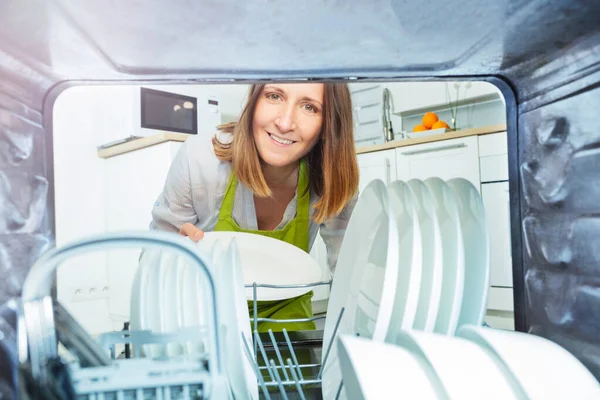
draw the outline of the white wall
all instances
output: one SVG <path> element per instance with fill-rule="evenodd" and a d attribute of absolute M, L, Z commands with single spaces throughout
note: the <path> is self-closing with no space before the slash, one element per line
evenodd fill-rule
<path fill-rule="evenodd" d="M 86 86 L 71 88 L 62 93 L 54 105 L 53 116 L 56 231 L 57 246 L 94 234 L 124 230 L 147 230 L 150 222 L 152 205 L 162 189 L 171 160 L 181 144 L 170 142 L 107 159 L 97 157 L 97 146 L 136 134 L 133 101 L 134 92 L 130 86 Z M 121 250 L 83 256 L 62 265 L 58 271 L 58 298 L 91 334 L 96 334 L 122 328 L 122 323 L 128 319 L 130 286 L 136 269 L 139 250 Z M 215 94 L 219 99 L 223 120 L 219 117 L 210 126 L 199 124 L 199 134 L 213 135 L 217 124 L 237 119 L 246 97 L 248 85 L 157 85 L 148 87 L 198 97 Z"/>
<path fill-rule="evenodd" d="M 67 90 L 59 96 L 54 106 L 53 123 L 56 233 L 57 247 L 77 239 L 105 231 L 105 200 L 106 186 L 103 160 L 97 156 L 96 146 L 112 135 L 123 137 L 130 135 L 131 125 L 131 113 L 122 113 L 122 109 L 130 104 L 119 100 L 126 99 L 129 89 L 125 87 L 75 87 Z M 93 254 L 67 262 L 58 269 L 58 298 L 84 325 L 91 332 L 98 332 L 110 325 L 108 298 L 98 295 L 109 282 L 106 266 L 107 254 Z M 85 298 L 93 288 L 96 300 L 79 302 L 75 301 L 76 297 Z"/>
<path fill-rule="evenodd" d="M 241 84 L 237 85 L 218 85 L 221 105 L 221 117 L 222 123 L 232 122 L 237 120 L 246 102 L 249 88 L 249 85 Z"/>

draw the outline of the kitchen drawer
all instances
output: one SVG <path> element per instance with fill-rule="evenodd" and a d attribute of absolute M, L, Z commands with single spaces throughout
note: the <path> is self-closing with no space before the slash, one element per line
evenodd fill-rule
<path fill-rule="evenodd" d="M 466 137 L 403 147 L 396 149 L 396 157 L 397 179 L 405 181 L 412 179 L 419 179 L 424 180 L 430 177 L 438 177 L 443 180 L 449 180 L 455 178 L 463 178 L 471 182 L 479 192 L 480 188 L 480 180 L 478 146 L 477 136 Z"/>
<path fill-rule="evenodd" d="M 515 311 L 514 310 L 513 288 L 496 287 L 492 286 L 490 288 L 487 305 L 487 310 Z"/>
<path fill-rule="evenodd" d="M 508 159 L 506 154 L 502 154 L 500 155 L 493 155 L 482 157 L 480 157 L 480 169 L 481 183 L 492 182 L 504 181 L 508 181 Z"/>
<path fill-rule="evenodd" d="M 508 154 L 507 145 L 507 132 L 500 132 L 498 133 L 490 134 L 478 136 L 479 144 L 479 153 L 480 157 L 496 155 L 504 154 Z"/>
<path fill-rule="evenodd" d="M 351 90 L 352 103 L 355 111 L 364 109 L 365 108 L 373 107 L 377 104 L 381 105 L 383 97 L 383 90 L 382 85 L 376 84 L 374 85 L 366 85 L 362 87 L 357 87 Z"/>
<path fill-rule="evenodd" d="M 382 107 L 380 102 L 378 105 L 373 107 L 367 107 L 363 109 L 356 111 L 354 115 L 355 117 L 355 123 L 357 127 L 362 125 L 363 126 L 367 124 L 372 123 L 380 122 L 382 118 Z"/>

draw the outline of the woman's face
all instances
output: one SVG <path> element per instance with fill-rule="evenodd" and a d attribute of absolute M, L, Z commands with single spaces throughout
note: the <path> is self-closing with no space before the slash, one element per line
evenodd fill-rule
<path fill-rule="evenodd" d="M 323 122 L 324 84 L 316 83 L 309 84 L 269 84 L 265 85 L 256 104 L 252 125 L 254 139 L 261 158 L 268 165 L 280 167 L 289 165 L 297 161 L 307 154 L 318 141 Z"/>

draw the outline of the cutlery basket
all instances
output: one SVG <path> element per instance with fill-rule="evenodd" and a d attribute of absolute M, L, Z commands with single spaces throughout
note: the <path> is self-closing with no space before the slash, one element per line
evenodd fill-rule
<path fill-rule="evenodd" d="M 213 278 L 205 260 L 191 244 L 184 243 L 175 235 L 162 232 L 138 232 L 100 235 L 53 250 L 43 255 L 33 266 L 24 284 L 22 313 L 19 318 L 25 334 L 20 340 L 19 357 L 23 369 L 28 371 L 29 381 L 35 383 L 34 393 L 30 393 L 32 398 L 141 400 L 146 399 L 190 399 L 227 398 L 229 390 L 224 370 L 223 351 L 219 338 L 218 298 Z M 191 327 L 174 334 L 158 334 L 147 331 L 133 332 L 113 332 L 100 336 L 100 346 L 58 305 L 53 302 L 50 294 L 55 271 L 61 263 L 70 258 L 81 254 L 113 248 L 128 248 L 133 247 L 155 247 L 173 251 L 185 257 L 193 265 L 199 268 L 208 283 L 211 313 L 208 317 L 205 329 Z M 138 350 L 144 344 L 156 343 L 167 344 L 199 337 L 203 338 L 207 350 L 193 359 L 152 359 L 136 358 L 111 360 L 104 349 L 113 348 L 112 358 L 115 358 L 114 347 L 115 343 L 135 343 Z M 58 340 L 77 356 L 78 361 L 66 365 L 58 355 Z M 62 371 L 58 377 L 56 370 Z"/>

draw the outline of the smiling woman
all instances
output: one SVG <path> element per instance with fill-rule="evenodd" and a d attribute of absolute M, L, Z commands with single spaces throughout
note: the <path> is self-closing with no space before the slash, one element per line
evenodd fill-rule
<path fill-rule="evenodd" d="M 221 135 L 213 137 L 210 147 L 202 137 L 190 137 L 181 148 L 170 169 L 164 189 L 154 206 L 152 228 L 177 231 L 196 240 L 202 239 L 204 231 L 232 231 L 253 233 L 282 240 L 309 252 L 319 230 L 326 245 L 330 270 L 334 269 L 348 221 L 355 203 L 358 187 L 358 169 L 353 135 L 351 97 L 346 84 L 304 83 L 300 84 L 281 84 L 253 85 L 250 89 L 247 103 L 238 121 L 218 127 Z M 312 317 L 311 292 L 299 297 L 275 302 L 259 302 L 258 317 L 277 319 L 299 319 Z M 313 322 L 279 324 L 265 323 L 259 324 L 259 330 L 304 330 L 316 328 Z"/>

